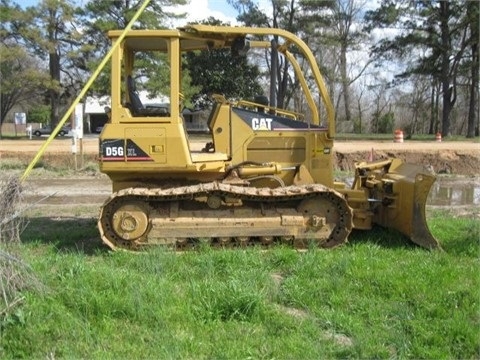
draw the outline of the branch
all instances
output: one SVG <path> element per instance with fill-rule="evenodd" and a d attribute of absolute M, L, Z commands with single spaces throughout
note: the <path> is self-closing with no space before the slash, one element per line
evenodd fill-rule
<path fill-rule="evenodd" d="M 10 222 L 19 217 L 22 213 L 38 204 L 39 203 L 55 195 L 57 192 L 54 193 L 49 195 L 32 204 L 31 204 L 25 208 L 22 209 L 15 212 L 10 216 L 3 219 L 0 223 L 0 227 L 5 225 Z"/>

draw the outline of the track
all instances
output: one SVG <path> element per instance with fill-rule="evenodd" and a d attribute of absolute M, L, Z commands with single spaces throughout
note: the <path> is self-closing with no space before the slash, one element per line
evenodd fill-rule
<path fill-rule="evenodd" d="M 111 195 L 102 208 L 98 224 L 103 242 L 113 249 L 123 248 L 136 250 L 151 245 L 164 245 L 181 250 L 195 248 L 202 244 L 207 244 L 220 247 L 271 246 L 277 243 L 286 243 L 298 248 L 304 248 L 312 246 L 325 247 L 334 247 L 345 243 L 352 228 L 352 211 L 342 195 L 320 184 L 284 187 L 272 189 L 235 186 L 223 183 L 212 182 L 203 184 L 184 186 L 175 186 L 164 189 L 135 188 L 125 189 Z"/>

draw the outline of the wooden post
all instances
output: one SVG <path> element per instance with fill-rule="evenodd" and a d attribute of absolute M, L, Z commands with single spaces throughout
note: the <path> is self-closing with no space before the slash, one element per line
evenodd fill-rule
<path fill-rule="evenodd" d="M 80 156 L 80 166 L 82 170 L 84 167 L 84 160 L 83 143 L 83 137 L 79 139 Z"/>

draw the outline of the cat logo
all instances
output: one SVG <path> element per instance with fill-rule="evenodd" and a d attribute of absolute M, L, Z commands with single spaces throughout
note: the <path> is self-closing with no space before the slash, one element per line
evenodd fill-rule
<path fill-rule="evenodd" d="M 271 126 L 273 118 L 252 118 L 252 126 L 251 126 L 253 130 L 272 130 Z"/>

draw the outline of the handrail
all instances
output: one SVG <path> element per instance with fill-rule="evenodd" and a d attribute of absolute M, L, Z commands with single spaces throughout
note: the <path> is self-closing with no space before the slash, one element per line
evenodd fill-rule
<path fill-rule="evenodd" d="M 265 108 L 265 112 L 267 113 L 274 114 L 278 114 L 288 118 L 290 118 L 294 120 L 300 120 L 304 118 L 304 114 L 284 109 L 261 104 L 245 100 L 240 100 L 234 103 L 235 106 L 258 107 L 262 107 Z"/>

